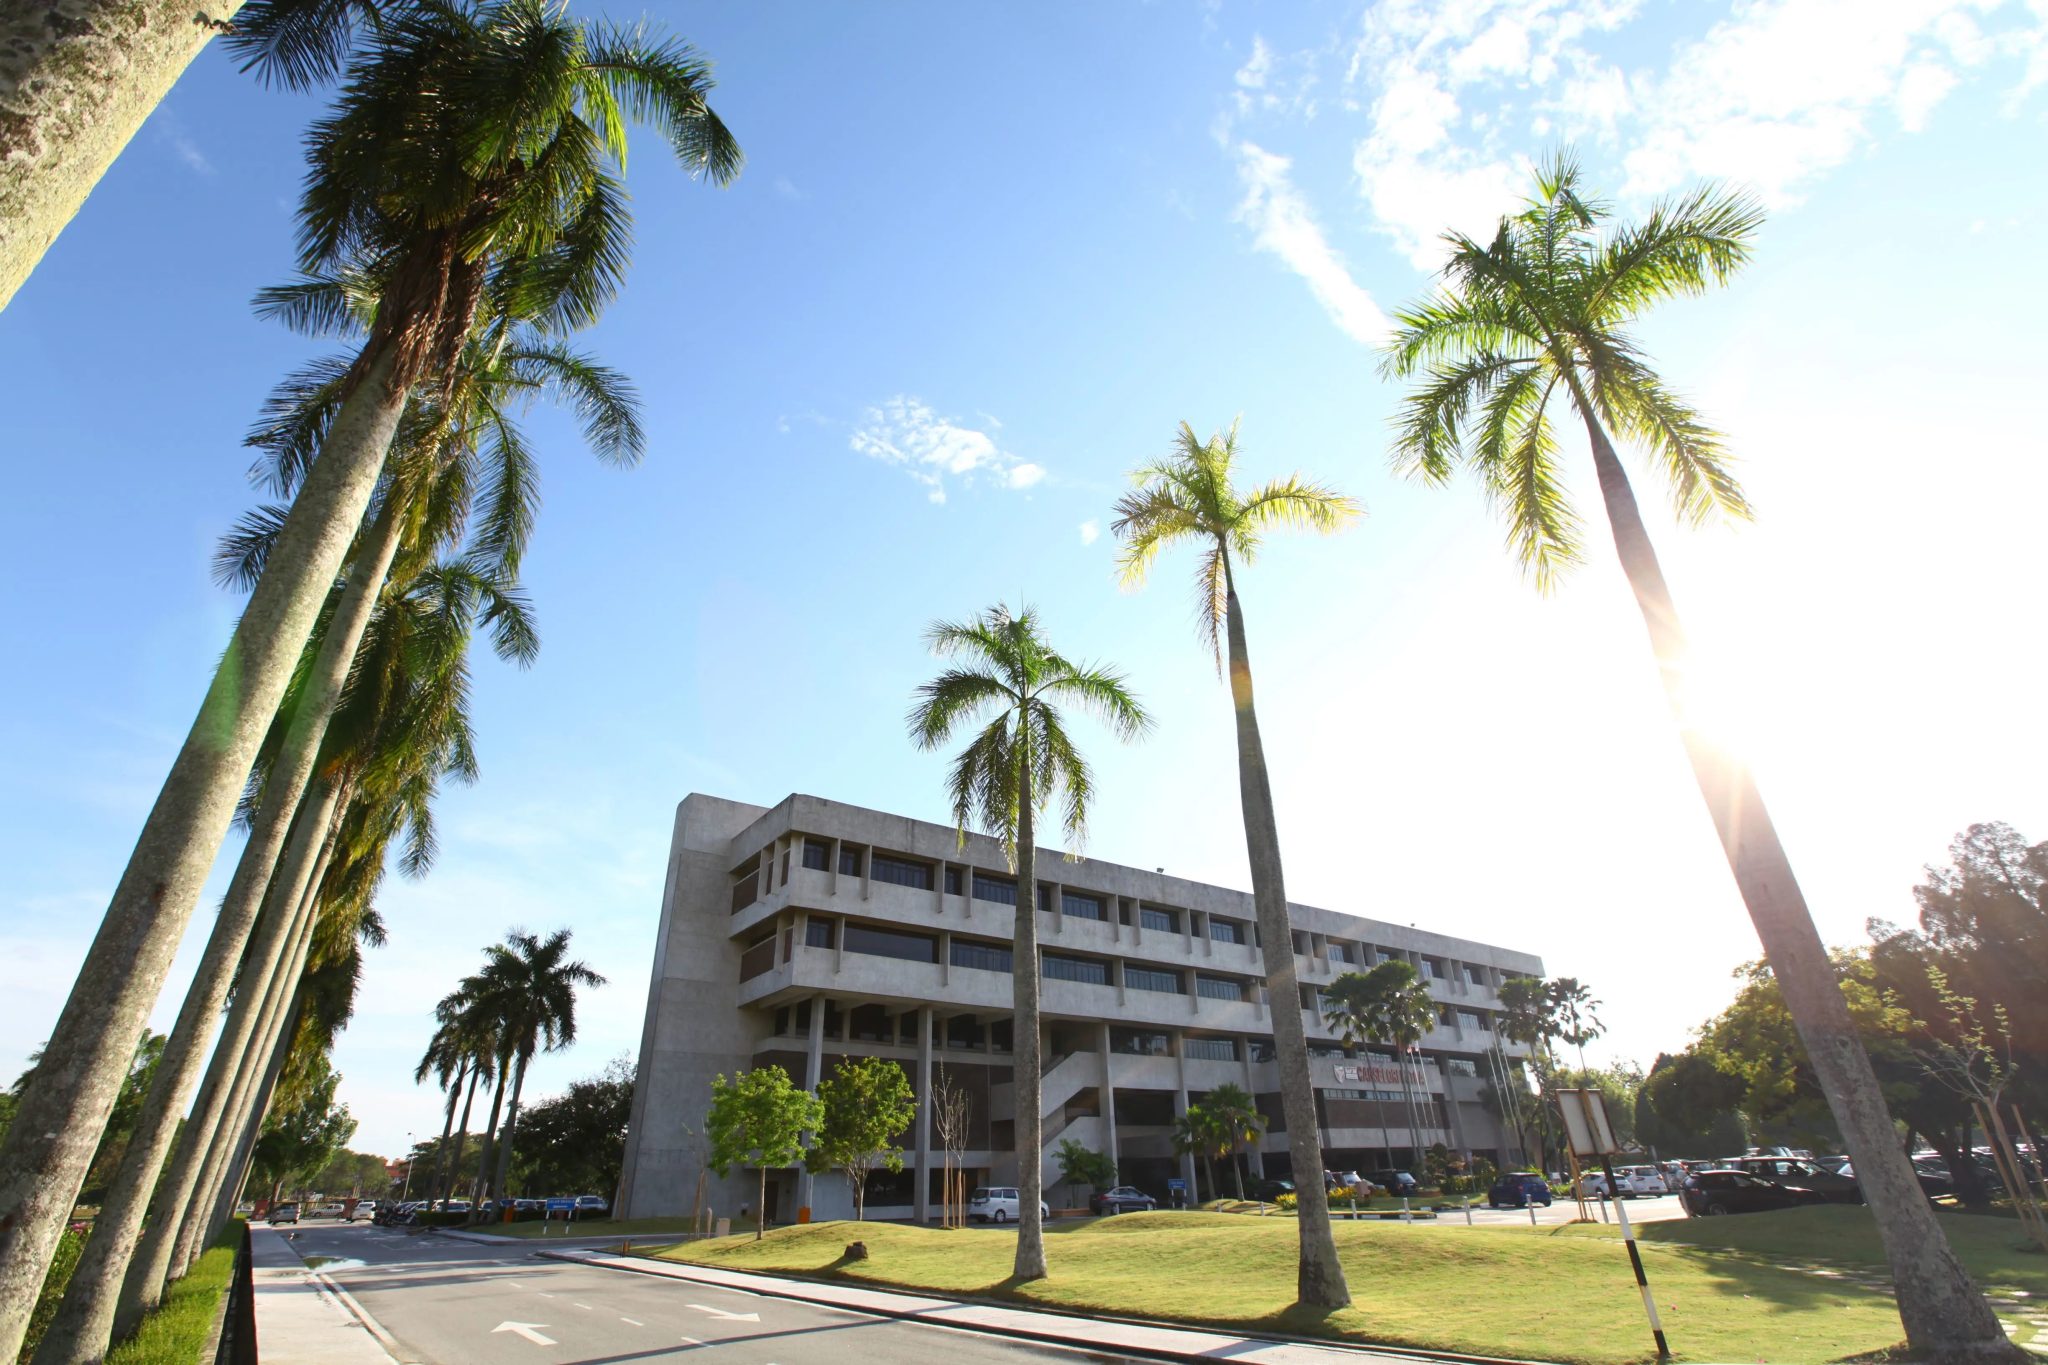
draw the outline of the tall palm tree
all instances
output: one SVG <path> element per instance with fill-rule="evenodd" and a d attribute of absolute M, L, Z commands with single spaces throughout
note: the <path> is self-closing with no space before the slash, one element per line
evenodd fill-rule
<path fill-rule="evenodd" d="M 1583 424 L 1616 552 L 1636 598 L 1685 747 L 1737 884 L 1804 1042 L 1884 1238 L 1909 1342 L 1921 1357 L 1939 1360 L 2006 1358 L 2017 1353 L 1952 1251 L 1918 1186 L 1781 842 L 1745 761 L 1697 725 L 1686 698 L 1687 644 L 1678 614 L 1612 436 L 1639 446 L 1687 522 L 1750 515 L 1717 434 L 1654 370 L 1629 330 L 1644 310 L 1669 298 L 1701 294 L 1745 265 L 1763 213 L 1751 198 L 1711 186 L 1657 206 L 1637 225 L 1612 226 L 1610 208 L 1583 189 L 1575 159 L 1562 151 L 1537 170 L 1535 193 L 1485 244 L 1452 232 L 1443 289 L 1402 312 L 1383 359 L 1383 374 L 1424 377 L 1396 419 L 1395 462 L 1430 483 L 1444 483 L 1460 463 L 1472 467 L 1509 526 L 1509 541 L 1539 587 L 1547 590 L 1582 557 L 1579 522 L 1564 484 L 1552 419 L 1555 399 Z"/>
<path fill-rule="evenodd" d="M 0 8 L 0 47 L 12 58 L 0 71 L 0 311 L 6 305 L 106 171 L 206 43 L 223 31 L 246 66 L 300 89 L 333 75 L 346 56 L 357 20 L 376 16 L 376 0 L 215 0 L 198 13 L 180 0 L 83 0 L 65 7 L 63 23 L 52 22 L 48 9 L 29 5 Z"/>
<path fill-rule="evenodd" d="M 1225 1154 L 1230 1161 L 1240 1202 L 1245 1198 L 1244 1174 L 1238 1151 L 1241 1146 L 1258 1142 L 1266 1125 L 1258 1112 L 1253 1097 L 1241 1087 L 1227 1082 L 1208 1093 L 1203 1106 L 1216 1118 L 1225 1138 Z"/>
<path fill-rule="evenodd" d="M 1122 543 L 1118 564 L 1126 586 L 1141 584 L 1162 547 L 1191 541 L 1201 553 L 1196 583 L 1198 632 L 1222 671 L 1226 656 L 1235 715 L 1241 804 L 1291 1158 L 1299 1199 L 1298 1300 L 1312 1309 L 1343 1308 L 1351 1299 L 1337 1255 L 1321 1175 L 1323 1166 L 1272 792 L 1256 715 L 1243 610 L 1235 586 L 1233 563 L 1252 564 L 1265 532 L 1283 527 L 1335 532 L 1360 514 L 1356 501 L 1295 475 L 1241 493 L 1231 483 L 1237 452 L 1237 427 L 1204 443 L 1184 421 L 1170 455 L 1134 471 L 1135 489 L 1117 502 L 1114 532 Z"/>
<path fill-rule="evenodd" d="M 1043 1183 L 1040 988 L 1036 911 L 1036 820 L 1043 807 L 1062 796 L 1062 827 L 1071 858 L 1083 843 L 1095 787 L 1091 769 L 1069 736 L 1061 705 L 1071 705 L 1102 720 L 1119 740 L 1134 740 L 1152 724 L 1122 675 L 1105 667 L 1075 663 L 1055 650 L 1028 606 L 1013 614 L 1001 603 L 966 623 L 934 622 L 925 635 L 933 654 L 959 662 L 920 687 L 907 724 L 917 747 L 931 751 L 990 716 L 953 762 L 949 784 L 954 816 L 963 845 L 970 822 L 999 839 L 1016 878 L 1013 986 L 1014 1135 L 1019 1187 L 1019 1231 L 1013 1273 L 1019 1281 L 1047 1275 L 1040 1204 Z"/>
<path fill-rule="evenodd" d="M 309 273 L 358 274 L 379 284 L 375 320 L 346 377 L 347 392 L 285 521 L 198 716 L 149 815 L 37 1070 L 0 1145 L 0 1358 L 15 1350 L 117 1091 L 130 1040 L 153 1007 L 253 760 L 375 489 L 411 388 L 447 375 L 493 279 L 514 299 L 548 299 L 545 321 L 559 330 L 588 324 L 616 291 L 627 261 L 628 212 L 620 178 L 627 114 L 655 124 L 686 169 L 725 183 L 739 172 L 740 150 L 708 104 L 710 66 L 685 44 L 573 19 L 549 0 L 497 0 L 471 10 L 432 5 L 394 14 L 352 69 L 334 112 L 314 127 L 300 216 L 300 263 Z"/>
<path fill-rule="evenodd" d="M 459 992 L 452 992 L 437 1005 L 436 1016 L 440 1023 L 415 1073 L 415 1082 L 422 1082 L 432 1070 L 446 1094 L 446 1119 L 431 1181 L 423 1189 L 429 1201 L 447 1197 L 445 1185 L 459 1169 L 462 1137 L 466 1137 L 471 1107 L 478 1081 L 490 1079 L 497 1043 L 479 1012 L 468 1008 Z M 458 1101 L 460 1105 L 460 1137 L 455 1137 Z"/>
<path fill-rule="evenodd" d="M 486 1136 L 486 1163 L 495 1157 L 495 1171 L 486 1166 L 480 1173 L 480 1199 L 505 1196 L 523 1084 L 530 1062 L 537 1051 L 557 1051 L 573 1043 L 576 1036 L 576 992 L 579 987 L 594 988 L 604 985 L 606 979 L 582 962 L 568 959 L 571 931 L 564 928 L 543 939 L 515 928 L 504 941 L 486 949 L 486 966 L 463 984 L 464 1001 L 494 1021 L 497 1027 L 499 1088 L 503 1096 L 506 1075 L 510 1075 L 510 1101 L 502 1129 Z M 495 1102 L 492 1117 L 495 1129 L 497 1114 Z"/>
<path fill-rule="evenodd" d="M 1582 1074 L 1588 1070 L 1584 1049 L 1585 1045 L 1604 1034 L 1606 1030 L 1595 1014 L 1601 1002 L 1591 996 L 1589 989 L 1575 977 L 1560 977 L 1551 981 L 1548 987 L 1558 1025 L 1558 1038 L 1578 1050 Z"/>
<path fill-rule="evenodd" d="M 1362 1051 L 1370 1041 L 1391 1045 L 1402 1080 L 1404 1099 L 1409 1117 L 1411 1162 L 1419 1162 L 1420 1146 L 1408 1066 L 1409 1053 L 1436 1023 L 1436 1004 L 1412 963 L 1398 959 L 1379 963 L 1364 973 L 1346 972 L 1325 989 L 1325 1022 L 1348 1044 Z"/>
<path fill-rule="evenodd" d="M 1174 1121 L 1172 1135 L 1175 1152 L 1196 1155 L 1202 1163 L 1210 1198 L 1220 1198 L 1220 1190 L 1216 1183 L 1213 1164 L 1214 1158 L 1229 1151 L 1230 1141 L 1224 1126 L 1217 1116 L 1202 1104 L 1191 1103 Z"/>

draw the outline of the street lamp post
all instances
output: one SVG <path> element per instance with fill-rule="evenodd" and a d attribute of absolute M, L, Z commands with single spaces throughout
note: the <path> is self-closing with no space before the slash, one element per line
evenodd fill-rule
<path fill-rule="evenodd" d="M 409 1198 L 409 1184 L 416 1153 L 416 1146 L 413 1142 L 413 1134 L 408 1131 L 408 1154 L 406 1160 L 406 1168 L 403 1187 L 401 1195 L 401 1204 Z"/>

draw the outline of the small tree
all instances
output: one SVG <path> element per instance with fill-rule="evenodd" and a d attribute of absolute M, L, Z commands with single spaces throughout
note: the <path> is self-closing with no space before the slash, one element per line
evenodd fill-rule
<path fill-rule="evenodd" d="M 714 1076 L 712 1101 L 706 1122 L 710 1151 L 709 1166 L 723 1178 L 734 1165 L 756 1164 L 761 1175 L 756 1240 L 762 1237 L 769 1217 L 766 1205 L 766 1175 L 769 1168 L 795 1165 L 803 1156 L 802 1134 L 823 1128 L 825 1108 L 816 1096 L 794 1085 L 782 1067 L 771 1065 L 740 1073 L 729 1082 L 724 1075 Z"/>
<path fill-rule="evenodd" d="M 1259 1142 L 1265 1127 L 1265 1119 L 1259 1114 L 1253 1097 L 1234 1083 L 1226 1083 L 1209 1092 L 1204 1102 L 1205 1107 L 1221 1126 L 1226 1142 L 1225 1154 L 1230 1162 L 1236 1185 L 1238 1200 L 1245 1199 L 1244 1174 L 1239 1147 Z M 1214 1193 L 1220 1199 L 1221 1190 Z"/>
<path fill-rule="evenodd" d="M 964 1189 L 960 1187 L 960 1171 L 971 1119 L 971 1095 L 951 1080 L 947 1068 L 942 1063 L 934 1071 L 931 1099 L 931 1123 L 942 1148 L 942 1226 L 958 1226 L 964 1215 Z"/>
<path fill-rule="evenodd" d="M 832 1075 L 820 1084 L 817 1097 L 823 1108 L 823 1123 L 817 1130 L 805 1163 L 814 1174 L 836 1168 L 844 1170 L 853 1192 L 857 1220 L 863 1220 L 865 1182 L 872 1169 L 903 1170 L 902 1149 L 889 1141 L 908 1127 L 916 1115 L 917 1103 L 906 1075 L 899 1064 L 879 1057 L 841 1058 Z"/>
<path fill-rule="evenodd" d="M 1062 1141 L 1055 1154 L 1063 1182 L 1069 1185 L 1079 1185 L 1105 1191 L 1114 1186 L 1117 1180 L 1117 1165 L 1108 1154 L 1092 1151 L 1076 1140 L 1070 1138 Z"/>

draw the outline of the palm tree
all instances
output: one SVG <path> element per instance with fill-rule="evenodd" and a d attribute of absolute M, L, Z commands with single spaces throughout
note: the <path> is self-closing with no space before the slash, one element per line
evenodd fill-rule
<path fill-rule="evenodd" d="M 1436 1022 L 1436 1006 L 1425 982 L 1410 962 L 1395 959 L 1380 963 L 1364 973 L 1345 972 L 1325 989 L 1325 1022 L 1351 1047 L 1364 1052 L 1368 1041 L 1392 1045 L 1401 1076 L 1411 1135 L 1411 1161 L 1419 1161 L 1420 1148 L 1407 1057 Z"/>
<path fill-rule="evenodd" d="M 1509 525 L 1509 539 L 1523 565 L 1546 591 L 1581 558 L 1580 526 L 1561 476 L 1551 400 L 1561 399 L 1584 426 L 1616 551 L 1635 595 L 1690 761 L 1737 883 L 1882 1231 L 1910 1344 L 1918 1356 L 1938 1360 L 2006 1358 L 2017 1355 L 1946 1241 L 1916 1181 L 1781 843 L 1746 763 L 1696 724 L 1686 696 L 1687 647 L 1681 621 L 1609 432 L 1642 448 L 1686 522 L 1750 513 L 1715 431 L 1651 367 L 1629 330 L 1642 311 L 1668 298 L 1701 294 L 1745 265 L 1763 212 L 1745 195 L 1710 186 L 1657 206 L 1638 224 L 1610 228 L 1611 208 L 1584 192 L 1574 158 L 1562 151 L 1537 170 L 1535 195 L 1484 244 L 1452 232 L 1442 290 L 1402 312 L 1381 368 L 1389 376 L 1425 376 L 1396 419 L 1395 463 L 1431 483 L 1444 483 L 1461 462 L 1472 467 Z"/>
<path fill-rule="evenodd" d="M 1223 1125 L 1215 1114 L 1202 1105 L 1192 1103 L 1174 1120 L 1172 1138 L 1175 1153 L 1196 1155 L 1202 1163 L 1210 1198 L 1220 1198 L 1220 1191 L 1215 1180 L 1213 1162 L 1215 1156 L 1228 1151 L 1230 1140 Z"/>
<path fill-rule="evenodd" d="M 437 1005 L 436 1016 L 440 1022 L 415 1073 L 415 1082 L 423 1082 L 431 1070 L 447 1096 L 444 1130 L 436 1155 L 435 1171 L 424 1192 L 430 1201 L 447 1197 L 445 1185 L 459 1171 L 462 1137 L 466 1137 L 471 1107 L 478 1081 L 491 1079 L 491 1069 L 496 1051 L 496 1041 L 481 1013 L 466 1007 L 460 992 L 452 992 Z M 459 1100 L 461 1117 L 459 1131 L 456 1125 Z"/>
<path fill-rule="evenodd" d="M 47 10 L 13 5 L 0 12 L 0 47 L 13 57 L 0 84 L 0 311 L 4 308 L 122 150 L 202 48 L 218 32 L 225 32 L 247 68 L 301 90 L 334 74 L 346 57 L 358 18 L 375 18 L 375 0 L 217 0 L 195 15 L 190 4 L 85 0 L 66 7 L 64 23 L 52 23 Z"/>
<path fill-rule="evenodd" d="M 998 838 L 1017 878 L 1013 970 L 1014 1135 L 1019 1187 L 1019 1232 L 1013 1274 L 1020 1281 L 1047 1275 L 1040 1205 L 1042 1185 L 1041 1038 L 1036 910 L 1036 819 L 1042 808 L 1063 793 L 1062 825 L 1071 858 L 1083 842 L 1094 786 L 1092 771 L 1068 734 L 1060 704 L 1070 704 L 1101 719 L 1119 740 L 1133 740 L 1150 728 L 1150 720 L 1119 672 L 1072 662 L 1053 648 L 1028 606 L 1015 614 L 1001 604 L 964 623 L 934 622 L 925 637 L 934 655 L 960 661 L 920 687 L 908 720 L 911 737 L 920 750 L 937 749 L 961 730 L 994 713 L 954 761 L 948 787 L 962 845 L 970 822 Z"/>
<path fill-rule="evenodd" d="M 572 19 L 549 0 L 497 0 L 471 11 L 433 5 L 394 15 L 352 70 L 334 113 L 314 127 L 301 218 L 301 265 L 310 273 L 359 275 L 378 284 L 374 322 L 345 379 L 346 392 L 279 534 L 197 718 L 154 805 L 36 1073 L 0 1146 L 0 1358 L 15 1350 L 119 1085 L 129 1040 L 151 1010 L 234 810 L 237 796 L 377 484 L 411 389 L 423 380 L 442 384 L 470 334 L 479 303 L 493 283 L 514 300 L 547 299 L 544 323 L 559 330 L 588 324 L 616 291 L 626 263 L 629 214 L 616 166 L 625 156 L 625 114 L 655 123 L 687 170 L 726 183 L 739 171 L 739 148 L 708 105 L 709 65 L 684 44 Z"/>
<path fill-rule="evenodd" d="M 1203 1106 L 1215 1117 L 1224 1136 L 1224 1153 L 1230 1160 L 1239 1200 L 1245 1199 L 1243 1167 L 1239 1159 L 1239 1147 L 1258 1142 L 1264 1131 L 1265 1121 L 1258 1113 L 1253 1097 L 1234 1083 L 1226 1083 L 1209 1092 Z"/>
<path fill-rule="evenodd" d="M 1204 443 L 1184 421 L 1170 456 L 1135 470 L 1136 489 L 1117 501 L 1114 532 L 1123 543 L 1118 563 L 1126 586 L 1140 585 L 1161 548 L 1187 539 L 1202 551 L 1196 583 L 1198 632 L 1222 671 L 1226 655 L 1235 714 L 1241 802 L 1260 941 L 1263 949 L 1284 1115 L 1299 1198 L 1298 1300 L 1318 1310 L 1344 1307 L 1351 1300 L 1336 1250 L 1320 1174 L 1323 1168 L 1272 792 L 1255 710 L 1246 631 L 1231 561 L 1250 565 L 1267 530 L 1298 527 L 1329 534 L 1349 523 L 1361 512 L 1356 501 L 1295 475 L 1242 493 L 1230 483 L 1237 454 L 1237 427 Z"/>
<path fill-rule="evenodd" d="M 1582 1074 L 1588 1070 L 1584 1049 L 1585 1044 L 1603 1035 L 1605 1030 L 1595 1014 L 1601 1002 L 1592 997 L 1588 988 L 1575 977 L 1560 977 L 1551 981 L 1548 986 L 1560 1040 L 1575 1047 L 1578 1051 Z"/>

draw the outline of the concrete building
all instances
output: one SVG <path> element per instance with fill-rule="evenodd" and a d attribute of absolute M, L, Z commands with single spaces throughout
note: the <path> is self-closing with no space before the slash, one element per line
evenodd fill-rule
<path fill-rule="evenodd" d="M 712 1077 L 773 1063 L 811 1087 L 844 1055 L 880 1055 L 905 1067 L 921 1105 L 904 1138 L 905 1172 L 871 1177 L 866 1204 L 874 1218 L 936 1218 L 942 1156 L 923 1103 L 937 1073 L 971 1096 L 970 1129 L 962 1159 L 970 1185 L 1014 1183 L 1010 968 L 1016 886 L 996 841 L 931 823 L 797 794 L 769 809 L 693 793 L 677 808 L 619 1201 L 627 1218 L 689 1213 L 703 1178 L 711 1207 L 726 1215 L 758 1202 L 758 1171 L 706 1176 L 702 1136 Z M 1169 1177 L 1196 1183 L 1195 1161 L 1172 1152 L 1173 1118 L 1216 1086 L 1233 1082 L 1254 1095 L 1270 1129 L 1248 1159 L 1253 1172 L 1285 1176 L 1288 1161 L 1261 953 L 1250 894 L 1115 864 L 1040 853 L 1044 1171 L 1049 1203 L 1070 1203 L 1052 1154 L 1068 1138 L 1116 1158 L 1122 1179 L 1164 1197 Z M 1410 1165 L 1432 1142 L 1501 1162 L 1522 1155 L 1480 1098 L 1483 1086 L 1525 1051 L 1496 1032 L 1502 978 L 1543 973 L 1539 957 L 1303 904 L 1289 906 L 1304 1010 L 1327 1164 L 1334 1170 Z M 1386 1051 L 1347 1056 L 1324 1022 L 1313 995 L 1341 974 L 1396 957 L 1415 963 L 1439 1005 L 1439 1022 L 1408 1060 Z M 804 1204 L 820 1219 L 852 1214 L 845 1180 L 770 1171 L 770 1215 L 791 1222 Z"/>

